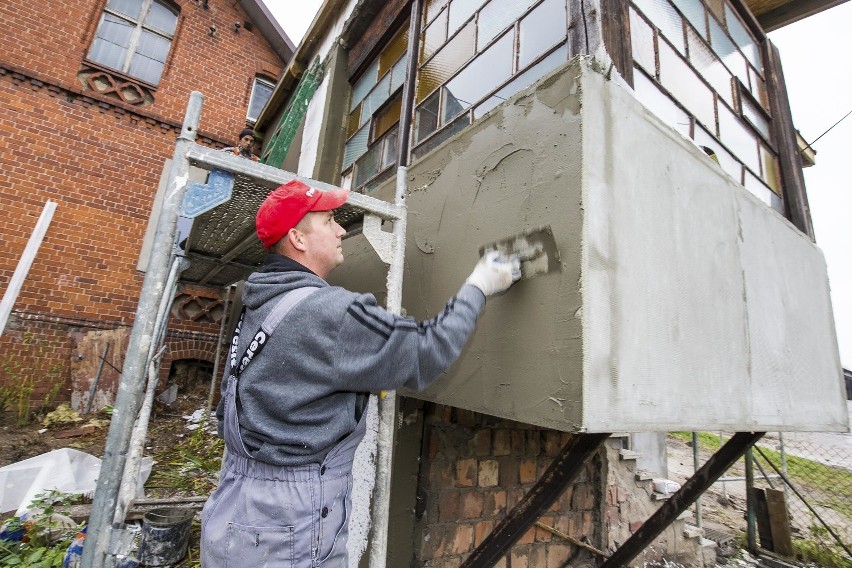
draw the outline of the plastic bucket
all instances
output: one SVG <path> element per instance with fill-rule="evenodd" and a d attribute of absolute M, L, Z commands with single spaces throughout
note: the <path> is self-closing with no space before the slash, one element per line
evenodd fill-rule
<path fill-rule="evenodd" d="M 141 563 L 148 566 L 166 566 L 177 564 L 186 555 L 189 541 L 190 526 L 194 515 L 194 510 L 185 508 L 162 508 L 149 511 L 143 517 L 142 533 L 139 558 Z"/>

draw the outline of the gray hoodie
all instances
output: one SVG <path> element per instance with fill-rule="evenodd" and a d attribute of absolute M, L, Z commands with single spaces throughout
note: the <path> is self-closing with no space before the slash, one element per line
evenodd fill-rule
<path fill-rule="evenodd" d="M 355 293 L 329 284 L 300 264 L 284 256 L 270 253 L 259 270 L 246 281 L 243 300 L 246 308 L 237 354 L 241 356 L 263 320 L 285 292 L 307 286 L 320 288 L 298 304 L 282 321 L 263 350 L 246 368 L 239 380 L 237 401 L 241 436 L 248 452 L 254 459 L 275 465 L 290 466 L 321 462 L 334 445 L 353 430 L 364 408 L 367 393 L 404 387 L 413 390 L 423 390 L 455 361 L 471 333 L 486 296 L 477 288 L 466 284 L 437 317 L 419 323 L 412 318 L 395 316 L 378 306 L 373 295 Z M 221 432 L 224 408 L 221 402 L 217 410 Z M 223 394 L 230 368 L 226 366 Z"/>

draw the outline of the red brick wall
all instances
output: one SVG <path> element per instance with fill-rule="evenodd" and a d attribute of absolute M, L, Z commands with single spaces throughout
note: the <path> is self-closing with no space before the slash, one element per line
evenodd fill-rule
<path fill-rule="evenodd" d="M 419 478 L 421 486 L 418 495 L 424 497 L 425 505 L 420 546 L 415 552 L 420 565 L 441 568 L 459 565 L 523 497 L 547 468 L 568 440 L 570 435 L 444 406 L 427 405 L 425 418 L 424 457 Z M 587 538 L 595 546 L 600 541 L 602 484 L 600 458 L 588 461 L 580 476 L 539 520 L 543 523 L 577 539 Z M 506 558 L 501 559 L 496 566 L 506 568 L 559 568 L 577 552 L 577 548 L 542 528 L 534 527 L 522 536 Z"/>
<path fill-rule="evenodd" d="M 165 72 L 150 104 L 140 108 L 91 91 L 77 78 L 106 0 L 87 0 L 59 4 L 12 0 L 0 3 L 0 33 L 4 39 L 0 57 L 0 207 L 0 243 L 0 290 L 7 286 L 47 199 L 57 202 L 56 212 L 15 304 L 8 332 L 0 336 L 0 385 L 16 382 L 18 374 L 6 370 L 9 361 L 32 369 L 43 390 L 52 388 L 47 374 L 38 370 L 62 368 L 63 396 L 67 397 L 70 386 L 68 366 L 74 354 L 75 334 L 81 330 L 108 329 L 132 325 L 143 275 L 136 271 L 136 264 L 164 161 L 171 156 L 191 89 L 204 93 L 199 143 L 220 147 L 235 142 L 236 133 L 243 127 L 251 84 L 257 72 L 277 73 L 283 64 L 257 30 L 233 32 L 233 23 L 247 20 L 238 3 L 211 0 L 208 11 L 198 2 L 180 0 L 180 18 Z M 217 323 L 175 321 L 170 328 L 195 333 L 210 345 L 220 331 Z M 207 34 L 210 24 L 218 27 L 216 38 Z"/>

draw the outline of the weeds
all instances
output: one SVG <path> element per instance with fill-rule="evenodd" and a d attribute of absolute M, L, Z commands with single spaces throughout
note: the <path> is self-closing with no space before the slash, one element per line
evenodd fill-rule
<path fill-rule="evenodd" d="M 38 495 L 33 501 L 29 512 L 24 518 L 14 517 L 4 525 L 3 532 L 6 538 L 16 538 L 20 540 L 0 540 L 0 566 L 12 566 L 49 568 L 62 566 L 68 547 L 82 528 L 68 518 L 57 514 L 57 508 L 79 503 L 82 499 L 81 495 L 64 493 L 52 490 Z"/>
<path fill-rule="evenodd" d="M 207 495 L 216 487 L 224 446 L 224 441 L 203 427 L 199 427 L 188 437 L 175 447 L 166 449 L 155 455 L 154 459 L 162 464 L 155 471 L 146 487 L 150 489 L 166 489 L 178 493 L 194 495 Z"/>

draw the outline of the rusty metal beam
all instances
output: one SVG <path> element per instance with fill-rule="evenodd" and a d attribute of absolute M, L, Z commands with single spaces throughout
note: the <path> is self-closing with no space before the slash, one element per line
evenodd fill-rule
<path fill-rule="evenodd" d="M 594 434 L 577 434 L 567 443 L 542 476 L 519 503 L 510 511 L 504 519 L 467 558 L 460 568 L 487 568 L 492 566 L 502 557 L 506 555 L 511 548 L 564 491 L 567 486 L 577 477 L 586 461 L 610 435 L 608 432 Z"/>
<path fill-rule="evenodd" d="M 620 547 L 602 564 L 600 568 L 613 568 L 627 566 L 629 562 L 644 550 L 660 534 L 749 449 L 757 441 L 763 436 L 764 432 L 738 432 L 721 448 L 673 495 Z"/>

